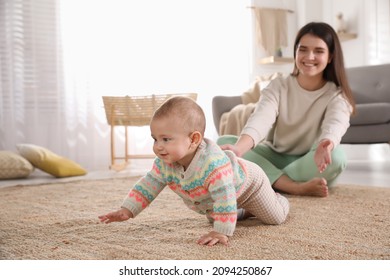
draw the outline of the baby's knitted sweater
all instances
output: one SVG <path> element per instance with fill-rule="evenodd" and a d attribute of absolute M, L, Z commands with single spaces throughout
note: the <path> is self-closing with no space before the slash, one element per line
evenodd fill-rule
<path fill-rule="evenodd" d="M 167 186 L 182 198 L 187 207 L 199 213 L 209 215 L 214 221 L 214 230 L 218 232 L 229 236 L 233 235 L 235 229 L 237 217 L 237 199 L 244 190 L 248 187 L 247 180 L 248 174 L 245 167 L 245 163 L 240 160 L 230 151 L 222 151 L 218 145 L 209 140 L 205 139 L 201 144 L 188 168 L 184 171 L 183 167 L 177 163 L 173 164 L 167 164 L 158 158 L 154 160 L 153 168 L 135 184 L 124 201 L 122 207 L 129 209 L 135 217 L 153 201 L 163 189 Z"/>

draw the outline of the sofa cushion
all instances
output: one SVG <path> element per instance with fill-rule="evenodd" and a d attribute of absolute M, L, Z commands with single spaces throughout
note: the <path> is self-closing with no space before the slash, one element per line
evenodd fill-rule
<path fill-rule="evenodd" d="M 76 163 L 71 160 L 64 157 L 60 156 L 49 150 L 45 148 L 36 145 L 30 144 L 18 144 L 16 146 L 20 154 L 29 161 L 30 161 L 32 165 L 41 170 L 54 176 L 59 178 L 62 177 L 79 176 L 87 174 L 86 170 Z"/>
<path fill-rule="evenodd" d="M 16 153 L 9 151 L 0 151 L 0 179 L 13 179 L 24 178 L 30 175 L 34 168 L 31 163 L 21 156 Z"/>
<path fill-rule="evenodd" d="M 351 68 L 346 69 L 349 82 L 352 91 L 357 104 L 364 104 L 385 102 L 390 103 L 390 80 L 389 78 L 390 64 L 384 64 L 382 65 L 377 65 L 363 66 Z"/>
<path fill-rule="evenodd" d="M 351 122 L 350 120 L 351 125 L 368 125 L 381 124 L 390 123 L 390 103 L 369 103 L 365 104 L 356 104 L 356 115 L 351 117 Z"/>

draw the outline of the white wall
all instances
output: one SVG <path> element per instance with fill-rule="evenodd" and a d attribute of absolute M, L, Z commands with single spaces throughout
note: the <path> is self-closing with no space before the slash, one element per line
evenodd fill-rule
<path fill-rule="evenodd" d="M 385 0 L 277 0 L 273 1 L 269 0 L 252 0 L 253 6 L 265 7 L 282 8 L 294 10 L 294 14 L 288 16 L 289 47 L 283 50 L 284 56 L 292 56 L 293 43 L 296 34 L 300 27 L 309 22 L 314 21 L 323 21 L 328 23 L 336 29 L 336 15 L 341 12 L 347 24 L 348 32 L 357 34 L 357 38 L 350 40 L 341 42 L 344 54 L 345 63 L 346 67 L 354 67 L 378 63 L 371 59 L 369 55 L 372 48 L 372 35 L 370 31 L 370 26 L 376 25 L 375 16 L 371 11 L 375 1 L 387 1 Z M 285 73 L 291 71 L 292 64 L 272 66 L 268 65 L 258 65 L 258 59 L 267 54 L 258 50 L 258 46 L 253 43 L 253 70 L 252 77 L 278 71 Z M 381 61 L 381 63 L 385 63 L 390 61 Z"/>
<path fill-rule="evenodd" d="M 346 21 L 348 32 L 357 34 L 357 38 L 350 40 L 341 42 L 344 54 L 345 63 L 346 67 L 351 67 L 360 66 L 368 64 L 366 47 L 367 37 L 366 30 L 368 18 L 364 8 L 366 0 L 334 0 L 330 1 L 324 1 L 324 11 L 325 11 L 323 20 L 329 23 L 335 28 L 337 28 L 336 23 L 336 15 L 341 12 L 345 21 Z"/>
<path fill-rule="evenodd" d="M 293 57 L 293 48 L 292 46 L 295 39 L 295 36 L 299 26 L 297 20 L 299 18 L 299 14 L 296 7 L 296 0 L 287 1 L 283 0 L 252 0 L 252 6 L 266 8 L 274 8 L 292 10 L 293 13 L 287 13 L 288 37 L 288 47 L 282 48 L 282 52 L 284 57 Z M 278 72 L 288 73 L 292 71 L 293 64 L 275 65 L 263 65 L 259 64 L 259 60 L 264 57 L 269 56 L 265 50 L 261 48 L 256 41 L 255 26 L 255 17 L 252 11 L 252 44 L 253 48 L 252 61 L 252 80 L 257 76 L 261 76 L 268 75 L 273 73 Z"/>
<path fill-rule="evenodd" d="M 382 18 L 389 20 L 389 0 L 297 0 L 297 6 L 302 8 L 298 11 L 300 15 L 299 24 L 303 24 L 310 21 L 321 20 L 330 24 L 336 29 L 336 15 L 341 12 L 347 24 L 348 32 L 357 34 L 357 38 L 341 42 L 343 49 L 346 67 L 354 67 L 373 64 L 390 63 L 389 58 L 390 55 L 383 55 L 379 58 L 374 58 L 372 54 L 377 47 L 373 30 L 378 30 L 376 27 L 378 20 L 377 9 L 383 9 L 386 15 Z M 386 54 L 390 53 L 390 44 L 381 44 L 381 52 Z M 385 28 L 379 36 L 390 37 L 389 30 Z"/>

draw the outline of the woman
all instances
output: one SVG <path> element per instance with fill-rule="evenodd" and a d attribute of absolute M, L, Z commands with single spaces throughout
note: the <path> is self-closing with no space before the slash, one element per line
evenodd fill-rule
<path fill-rule="evenodd" d="M 269 178 L 274 189 L 287 193 L 297 195 L 308 195 L 324 197 L 328 195 L 328 188 L 345 168 L 346 164 L 346 156 L 339 144 L 349 125 L 350 116 L 355 112 L 355 103 L 347 79 L 343 59 L 342 49 L 336 33 L 332 27 L 325 23 L 312 22 L 306 25 L 298 32 L 294 45 L 294 54 L 295 64 L 293 72 L 290 76 L 275 79 L 262 92 L 261 97 L 254 112 L 248 120 L 239 138 L 232 136 L 222 136 L 217 142 L 224 150 L 231 150 L 238 155 L 256 163 L 261 166 Z"/>

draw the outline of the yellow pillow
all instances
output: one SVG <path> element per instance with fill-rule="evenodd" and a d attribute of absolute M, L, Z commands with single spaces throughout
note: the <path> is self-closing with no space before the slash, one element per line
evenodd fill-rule
<path fill-rule="evenodd" d="M 18 144 L 16 146 L 20 154 L 30 162 L 33 166 L 58 178 L 62 177 L 79 176 L 84 175 L 88 172 L 76 163 L 66 158 L 60 156 L 56 154 L 45 148 L 36 145 L 30 144 Z"/>
<path fill-rule="evenodd" d="M 0 180 L 5 179 L 15 179 L 28 177 L 33 170 L 34 169 L 30 162 L 21 156 L 16 153 L 9 151 L 0 151 Z"/>

